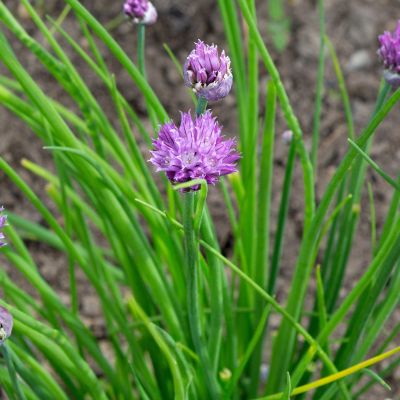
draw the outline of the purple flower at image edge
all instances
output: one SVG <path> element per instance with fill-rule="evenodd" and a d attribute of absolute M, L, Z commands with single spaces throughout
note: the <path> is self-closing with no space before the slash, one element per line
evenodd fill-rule
<path fill-rule="evenodd" d="M 396 29 L 392 32 L 385 31 L 382 35 L 381 34 L 378 38 L 380 45 L 378 52 L 378 54 L 383 64 L 384 68 L 384 78 L 388 83 L 396 88 L 400 86 L 400 19 L 397 23 Z"/>
<path fill-rule="evenodd" d="M 0 247 L 4 246 L 7 244 L 3 241 L 5 238 L 5 237 L 2 231 L 3 227 L 6 225 L 7 221 L 7 216 L 2 214 L 2 213 L 4 210 L 4 208 L 2 207 L 0 207 Z"/>
<path fill-rule="evenodd" d="M 157 19 L 157 12 L 155 8 L 152 3 L 147 0 L 126 0 L 123 7 L 123 10 L 126 15 L 131 18 L 134 23 L 141 23 L 146 25 L 150 25 L 155 23 Z"/>
<path fill-rule="evenodd" d="M 200 178 L 206 180 L 208 184 L 214 184 L 218 182 L 220 177 L 237 171 L 237 162 L 240 156 L 236 149 L 236 139 L 225 139 L 221 134 L 221 127 L 210 111 L 206 111 L 205 113 L 192 119 L 190 112 L 181 114 L 181 122 L 179 127 L 172 122 L 164 124 L 160 129 L 158 138 L 153 141 L 154 148 L 151 152 L 152 157 L 149 161 L 156 166 L 156 171 L 164 171 L 171 182 L 177 184 Z M 189 189 L 194 191 L 201 189 L 199 184 Z"/>
<path fill-rule="evenodd" d="M 217 45 L 208 45 L 200 40 L 195 44 L 195 48 L 189 55 L 184 65 L 184 75 L 185 85 L 192 88 L 198 97 L 202 97 L 209 101 L 215 101 L 223 98 L 227 96 L 232 88 L 233 78 L 230 59 L 223 50 L 219 56 Z"/>
<path fill-rule="evenodd" d="M 3 307 L 1 305 L 0 307 L 0 345 L 2 345 L 7 338 L 11 335 L 13 326 L 13 318 L 9 311 Z"/>

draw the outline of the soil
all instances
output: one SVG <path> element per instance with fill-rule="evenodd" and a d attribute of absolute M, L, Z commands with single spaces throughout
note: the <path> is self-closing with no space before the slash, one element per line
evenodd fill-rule
<path fill-rule="evenodd" d="M 381 70 L 376 54 L 378 34 L 387 29 L 393 29 L 398 18 L 399 4 L 397 0 L 326 0 L 327 31 L 335 47 L 343 69 L 350 96 L 357 134 L 365 126 L 372 111 L 380 80 Z M 148 29 L 146 51 L 148 78 L 160 99 L 172 117 L 178 117 L 178 110 L 186 110 L 191 107 L 190 98 L 177 71 L 163 48 L 163 43 L 167 43 L 180 61 L 184 60 L 197 38 L 225 47 L 225 39 L 216 1 L 154 0 L 159 13 L 159 22 Z M 290 45 L 281 53 L 276 52 L 267 33 L 267 1 L 257 1 L 257 15 L 261 31 L 277 65 L 294 108 L 304 132 L 306 143 L 310 147 L 319 45 L 319 27 L 315 0 L 287 0 L 287 12 L 291 21 Z M 317 194 L 321 195 L 328 180 L 347 148 L 345 119 L 332 66 L 329 61 L 326 73 L 318 167 Z M 43 181 L 24 170 L 20 165 L 21 158 L 26 158 L 52 169 L 52 158 L 42 148 L 41 141 L 9 112 L 0 107 L 1 132 L 0 153 L 22 176 L 42 198 L 46 198 Z M 292 275 L 302 227 L 302 172 L 296 168 L 293 190 L 280 284 L 279 299 L 285 300 L 285 290 Z M 371 154 L 373 159 L 392 177 L 399 172 L 400 155 L 400 138 L 395 129 L 400 123 L 400 113 L 394 111 L 379 128 Z M 364 193 L 361 205 L 361 218 L 346 279 L 346 289 L 350 288 L 369 263 L 371 251 L 368 193 Z M 68 303 L 68 280 L 66 261 L 55 252 L 40 244 L 28 243 L 44 277 Z M 33 77 L 49 95 L 68 105 L 66 96 L 29 52 L 25 51 L 21 44 L 13 40 L 14 49 Z M 41 221 L 39 217 L 19 191 L 0 173 L 1 196 L 0 203 L 9 210 L 35 221 Z M 274 181 L 273 212 L 276 216 L 288 147 L 279 138 L 286 127 L 281 117 L 277 126 Z M 83 275 L 79 277 L 80 291 L 85 294 L 81 299 L 81 310 L 86 321 L 100 337 L 104 329 L 96 297 L 87 288 Z M 378 232 L 382 225 L 392 191 L 385 181 L 369 169 L 367 175 L 374 191 Z M 144 103 L 130 79 L 114 59 L 107 55 L 106 60 L 117 77 L 118 84 L 125 96 L 136 108 L 140 116 L 144 118 Z M 220 192 L 216 188 L 211 190 L 210 203 L 216 222 L 221 245 L 229 252 L 230 234 Z M 115 118 L 108 94 L 71 50 L 71 57 L 111 119 Z M 93 0 L 85 3 L 97 18 L 106 24 L 120 15 L 122 1 Z M 235 96 L 230 97 L 212 107 L 229 134 L 236 135 Z M 127 52 L 134 57 L 135 32 L 129 21 L 124 21 L 113 29 L 114 36 Z M 389 381 L 394 391 L 390 394 L 377 387 L 362 399 L 400 398 L 400 368 Z M 6 0 L 5 4 L 18 15 L 28 32 L 38 39 L 43 40 L 16 0 Z M 44 0 L 35 2 L 54 18 L 63 10 L 63 0 Z M 268 75 L 261 63 L 260 98 L 264 98 Z M 71 15 L 66 18 L 63 27 L 71 33 L 77 32 L 75 19 Z M 388 323 L 388 330 L 400 317 L 398 308 Z M 10 270 L 10 274 L 24 287 L 30 290 L 16 272 Z"/>

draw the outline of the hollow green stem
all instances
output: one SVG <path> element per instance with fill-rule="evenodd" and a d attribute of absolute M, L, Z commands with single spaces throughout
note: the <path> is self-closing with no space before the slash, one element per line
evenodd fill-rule
<path fill-rule="evenodd" d="M 138 24 L 137 50 L 138 64 L 139 70 L 143 76 L 145 78 L 146 78 L 145 59 L 144 55 L 145 41 L 145 25 L 143 24 Z"/>
<path fill-rule="evenodd" d="M 145 63 L 145 36 L 146 26 L 142 23 L 138 24 L 137 48 L 137 61 L 139 70 L 145 80 L 147 81 L 147 77 Z M 150 103 L 146 99 L 146 106 L 148 111 L 149 117 L 152 123 L 153 129 L 157 129 L 158 122 L 157 117 Z"/>
<path fill-rule="evenodd" d="M 274 294 L 279 270 L 284 241 L 284 235 L 287 219 L 289 208 L 290 195 L 291 191 L 291 186 L 295 164 L 296 148 L 296 142 L 294 139 L 290 145 L 286 166 L 279 211 L 273 251 L 272 255 L 269 280 L 268 281 L 268 293 Z"/>
<path fill-rule="evenodd" d="M 214 255 L 208 253 L 207 258 L 210 269 L 210 289 L 211 315 L 209 337 L 209 353 L 213 355 L 213 371 L 216 372 L 218 365 L 221 345 L 222 335 L 223 303 L 223 288 L 224 280 L 222 274 L 222 270 L 219 266 L 219 262 Z M 214 249 L 219 249 L 218 241 L 215 234 L 211 218 L 207 209 L 204 209 L 204 221 L 202 224 L 201 234 L 205 241 L 213 246 Z M 205 112 L 208 102 L 204 97 L 199 97 L 196 108 L 196 115 L 199 116 Z"/>
<path fill-rule="evenodd" d="M 211 365 L 204 341 L 200 321 L 199 305 L 198 284 L 198 241 L 197 243 L 194 227 L 194 192 L 189 192 L 184 194 L 183 207 L 183 220 L 186 266 L 187 294 L 187 304 L 190 330 L 194 348 L 198 355 L 202 365 L 201 367 L 206 381 L 207 389 L 211 399 L 219 399 L 219 388 L 215 376 L 212 371 Z"/>
<path fill-rule="evenodd" d="M 198 99 L 196 109 L 196 115 L 198 116 L 202 114 L 206 111 L 207 104 L 208 104 L 207 100 L 203 97 L 198 97 Z"/>

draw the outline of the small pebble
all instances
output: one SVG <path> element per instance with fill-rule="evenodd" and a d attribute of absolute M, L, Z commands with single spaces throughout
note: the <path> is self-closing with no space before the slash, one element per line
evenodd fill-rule
<path fill-rule="evenodd" d="M 364 69 L 370 67 L 372 64 L 372 60 L 370 52 L 366 50 L 359 50 L 355 52 L 354 52 L 350 58 L 346 66 L 346 70 L 349 71 L 354 71 Z"/>

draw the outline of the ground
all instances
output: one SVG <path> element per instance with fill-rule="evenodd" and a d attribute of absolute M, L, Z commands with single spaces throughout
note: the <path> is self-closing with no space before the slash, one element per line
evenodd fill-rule
<path fill-rule="evenodd" d="M 397 0 L 326 0 L 327 31 L 337 51 L 349 90 L 357 134 L 364 127 L 373 108 L 382 71 L 377 56 L 377 35 L 385 29 L 393 29 L 399 16 Z M 200 38 L 207 42 L 214 42 L 223 48 L 225 43 L 216 0 L 191 1 L 187 0 L 153 0 L 159 12 L 159 22 L 148 29 L 146 52 L 149 80 L 171 116 L 176 117 L 179 111 L 192 107 L 188 92 L 174 66 L 163 49 L 163 43 L 167 43 L 180 61 L 184 60 L 196 40 Z M 258 1 L 257 16 L 261 31 L 277 65 L 304 132 L 306 143 L 310 148 L 319 41 L 316 2 L 308 0 L 287 0 L 287 11 L 291 21 L 291 33 L 288 48 L 280 54 L 274 50 L 267 32 L 266 1 Z M 317 188 L 318 195 L 322 193 L 327 181 L 347 148 L 345 119 L 332 66 L 328 61 L 325 80 Z M 20 165 L 20 160 L 25 157 L 52 169 L 51 157 L 42 148 L 42 144 L 26 127 L 7 111 L 0 107 L 1 133 L 0 154 L 17 169 L 37 193 L 44 195 L 44 182 L 25 171 Z M 296 169 L 293 192 L 298 194 L 292 198 L 279 296 L 283 300 L 287 283 L 292 273 L 302 227 L 302 182 L 301 171 Z M 372 152 L 372 158 L 392 176 L 397 176 L 400 159 L 400 137 L 397 131 L 400 121 L 400 113 L 394 111 L 378 130 Z M 351 287 L 355 278 L 360 276 L 368 265 L 371 252 L 369 208 L 366 192 L 361 203 L 360 224 L 346 280 L 347 287 Z M 44 276 L 61 294 L 68 303 L 68 281 L 65 261 L 55 253 L 40 245 L 32 243 L 30 248 Z M 49 95 L 68 105 L 68 100 L 30 53 L 24 51 L 21 44 L 13 41 L 14 48 L 33 76 Z M 1 196 L 0 201 L 7 209 L 36 221 L 41 220 L 17 189 L 0 173 Z M 279 199 L 287 148 L 279 137 L 286 127 L 281 118 L 277 127 L 273 211 L 275 216 Z M 379 232 L 392 192 L 386 182 L 368 169 L 368 179 L 374 191 Z M 229 252 L 230 234 L 220 193 L 214 188 L 210 195 L 211 208 L 217 222 L 218 233 L 222 246 Z M 111 57 L 107 57 L 121 90 L 143 117 L 144 105 L 129 77 Z M 87 322 L 100 337 L 103 332 L 103 323 L 99 317 L 100 311 L 95 296 L 90 293 L 81 297 L 81 308 Z M 122 1 L 93 0 L 87 3 L 94 15 L 106 24 L 120 15 Z M 230 97 L 213 107 L 229 135 L 235 135 L 236 127 L 234 96 Z M 133 26 L 126 20 L 114 28 L 113 35 L 129 54 L 135 55 L 135 35 Z M 108 94 L 96 79 L 92 78 L 83 64 L 80 68 L 96 96 L 113 119 L 113 110 Z M 30 34 L 42 40 L 22 9 L 15 0 L 6 0 L 5 4 L 18 14 Z M 42 0 L 44 12 L 56 17 L 63 9 L 63 0 Z M 261 65 L 260 98 L 264 98 L 268 74 Z M 399 398 L 399 370 L 391 382 L 394 390 L 391 399 Z M 378 389 L 362 399 L 384 399 L 390 395 Z M 64 27 L 71 33 L 76 32 L 74 19 L 68 15 Z M 85 292 L 85 280 L 80 276 L 80 289 Z M 400 320 L 399 309 L 391 322 Z M 71 56 L 76 63 L 81 62 L 71 51 Z M 16 273 L 12 272 L 16 279 L 20 279 Z"/>

